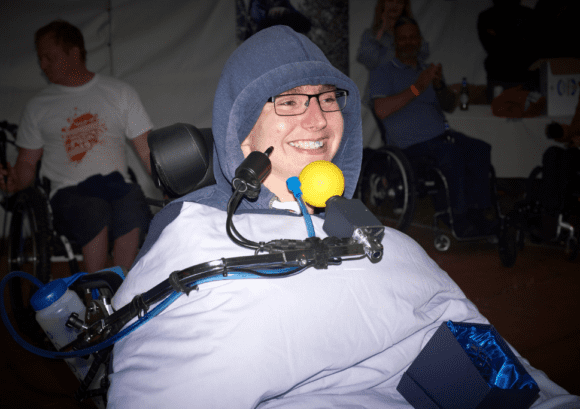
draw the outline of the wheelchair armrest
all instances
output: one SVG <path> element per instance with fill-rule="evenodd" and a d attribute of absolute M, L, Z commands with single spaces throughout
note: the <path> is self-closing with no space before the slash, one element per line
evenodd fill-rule
<path fill-rule="evenodd" d="M 116 273 L 112 271 L 103 271 L 84 275 L 77 280 L 72 286 L 74 290 L 84 292 L 83 290 L 98 288 L 108 288 L 111 292 L 114 295 L 124 280 Z"/>

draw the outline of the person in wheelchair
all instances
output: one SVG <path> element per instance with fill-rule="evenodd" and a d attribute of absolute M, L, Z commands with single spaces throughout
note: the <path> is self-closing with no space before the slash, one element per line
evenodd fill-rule
<path fill-rule="evenodd" d="M 487 322 L 451 279 L 411 238 L 395 229 L 385 229 L 383 260 L 375 264 L 359 259 L 279 279 L 243 279 L 204 283 L 198 290 L 182 296 L 139 329 L 115 343 L 107 408 L 264 408 L 360 407 L 371 408 L 411 408 L 396 389 L 403 373 L 435 331 L 445 320 Z M 253 255 L 255 250 L 240 247 L 227 237 L 226 224 L 228 204 L 237 167 L 253 152 L 274 148 L 270 155 L 272 167 L 255 199 L 242 199 L 232 218 L 240 235 L 266 242 L 279 238 L 301 240 L 307 235 L 300 209 L 286 186 L 286 178 L 298 175 L 305 166 L 316 160 L 330 160 L 344 172 L 346 198 L 350 199 L 355 190 L 362 162 L 362 129 L 359 92 L 353 81 L 329 63 L 323 52 L 306 37 L 285 26 L 273 26 L 253 35 L 234 51 L 223 68 L 213 104 L 214 174 L 216 182 L 173 201 L 154 216 L 147 238 L 129 274 L 111 301 L 115 310 L 131 304 L 135 297 L 166 279 L 170 273 L 215 259 Z M 542 390 L 537 408 L 554 407 L 562 402 L 577 401 L 521 359 Z M 316 234 L 324 238 L 323 215 L 316 212 L 312 220 Z"/>
<path fill-rule="evenodd" d="M 82 34 L 78 28 L 63 20 L 56 20 L 38 30 L 35 35 L 35 43 L 41 69 L 51 84 L 28 103 L 23 113 L 16 142 L 19 151 L 14 167 L 0 170 L 7 180 L 0 178 L 0 188 L 9 192 L 20 191 L 32 185 L 36 177 L 36 168 L 41 159 L 40 177 L 50 180 L 50 201 L 57 230 L 82 248 L 86 272 L 93 272 L 104 268 L 107 260 L 109 241 L 114 241 L 113 254 L 115 265 L 130 268 L 150 222 L 150 212 L 141 188 L 130 181 L 125 150 L 125 137 L 129 138 L 150 174 L 149 152 L 147 136 L 152 124 L 135 90 L 121 81 L 91 72 L 86 68 L 86 52 Z"/>
<path fill-rule="evenodd" d="M 460 237 L 483 236 L 493 234 L 497 225 L 496 221 L 488 219 L 486 212 L 492 206 L 489 175 L 491 164 L 491 146 L 484 142 L 447 129 L 443 110 L 450 112 L 455 109 L 455 95 L 444 83 L 441 64 L 431 64 L 427 66 L 418 61 L 422 41 L 417 21 L 408 17 L 401 17 L 395 25 L 395 40 L 396 58 L 377 67 L 370 74 L 370 93 L 375 114 L 382 121 L 389 143 L 401 149 L 411 161 L 419 157 L 428 157 L 434 160 L 435 164 L 444 174 L 448 181 L 455 233 Z"/>

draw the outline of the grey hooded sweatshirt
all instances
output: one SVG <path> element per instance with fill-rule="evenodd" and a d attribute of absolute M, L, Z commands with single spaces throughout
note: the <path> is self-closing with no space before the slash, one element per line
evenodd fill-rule
<path fill-rule="evenodd" d="M 229 58 L 222 72 L 214 99 L 212 129 L 214 137 L 214 174 L 216 184 L 188 194 L 176 200 L 159 212 L 152 221 L 148 235 L 136 262 L 145 254 L 158 238 L 163 228 L 177 217 L 184 202 L 190 201 L 225 210 L 232 191 L 231 183 L 237 168 L 244 159 L 241 146 L 256 122 L 267 99 L 297 86 L 329 84 L 349 91 L 348 102 L 342 113 L 344 120 L 344 131 L 341 143 L 333 161 L 342 171 L 345 178 L 344 198 L 352 198 L 357 184 L 362 158 L 362 132 L 359 91 L 354 82 L 331 64 L 320 49 L 306 37 L 285 26 L 274 26 L 257 33 L 240 45 Z M 272 213 L 285 214 L 289 211 L 269 208 L 274 194 L 263 185 L 257 201 L 242 200 L 235 214 L 248 213 Z"/>

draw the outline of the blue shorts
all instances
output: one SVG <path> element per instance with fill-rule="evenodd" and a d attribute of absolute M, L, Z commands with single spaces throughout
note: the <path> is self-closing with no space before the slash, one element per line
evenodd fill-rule
<path fill-rule="evenodd" d="M 104 227 L 108 227 L 109 240 L 113 241 L 136 228 L 140 228 L 140 243 L 144 240 L 152 215 L 139 185 L 125 182 L 119 173 L 115 172 L 114 174 L 103 176 L 99 175 L 92 177 L 78 185 L 64 188 L 57 191 L 51 200 L 55 229 L 82 248 L 100 233 Z"/>

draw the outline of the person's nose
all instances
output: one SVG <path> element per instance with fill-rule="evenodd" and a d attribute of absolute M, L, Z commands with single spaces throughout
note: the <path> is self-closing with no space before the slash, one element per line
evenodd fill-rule
<path fill-rule="evenodd" d="M 302 120 L 302 125 L 306 130 L 316 131 L 324 128 L 327 124 L 325 114 L 322 110 L 318 98 L 314 96 L 309 98 L 309 104 Z"/>

